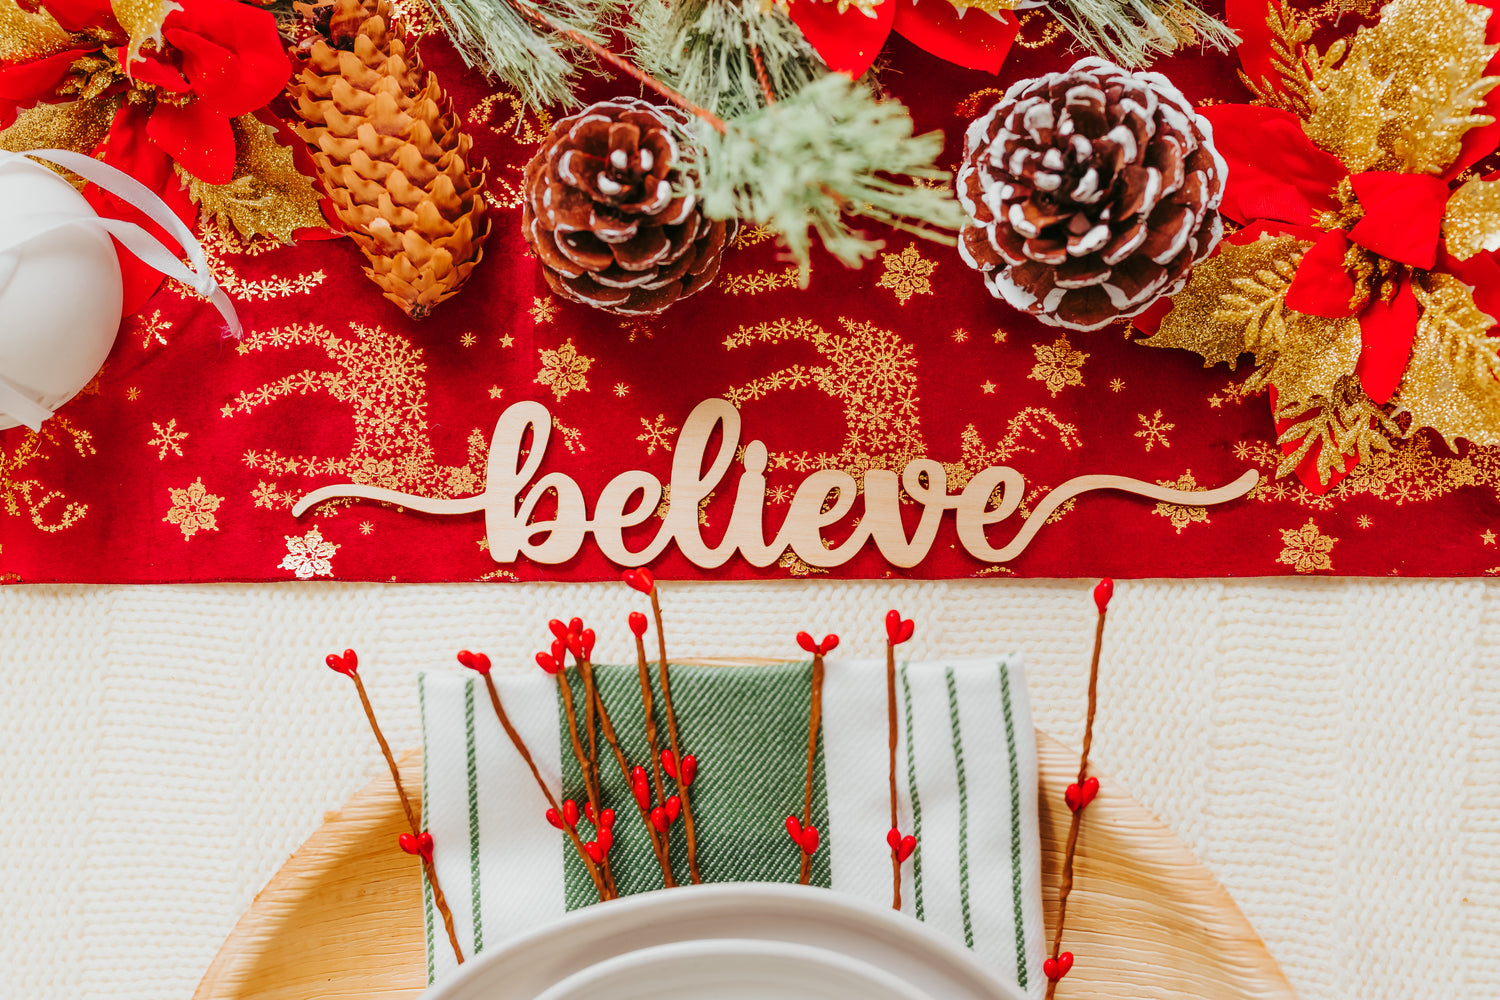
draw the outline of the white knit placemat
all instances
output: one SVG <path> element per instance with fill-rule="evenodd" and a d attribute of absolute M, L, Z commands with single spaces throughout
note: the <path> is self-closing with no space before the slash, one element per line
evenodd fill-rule
<path fill-rule="evenodd" d="M 578 614 L 601 624 L 601 645 L 623 646 L 623 618 L 639 597 L 620 585 L 0 587 L 0 995 L 35 1000 L 188 1000 L 215 951 L 260 887 L 332 809 L 383 768 L 346 683 L 321 665 L 325 653 L 354 644 L 383 723 L 398 748 L 419 744 L 415 672 L 449 663 L 457 647 L 485 647 L 499 663 L 522 664 L 546 637 L 545 619 Z M 1500 982 L 1500 807 L 1491 788 L 1500 758 L 1500 586 L 1483 581 L 1127 581 L 1117 588 L 1105 650 L 1095 761 L 1174 828 L 1226 885 L 1305 998 L 1490 998 Z M 936 658 L 1015 648 L 1027 658 L 1036 723 L 1068 744 L 1079 741 L 1092 618 L 1088 584 L 1002 581 L 922 584 L 881 582 L 674 585 L 665 593 L 674 655 L 795 655 L 791 638 L 799 629 L 839 632 L 850 655 L 880 655 L 883 611 L 894 605 L 918 622 L 911 657 Z"/>

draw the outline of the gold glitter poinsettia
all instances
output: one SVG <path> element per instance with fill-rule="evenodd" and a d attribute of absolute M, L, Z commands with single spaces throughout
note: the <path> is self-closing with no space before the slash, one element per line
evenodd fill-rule
<path fill-rule="evenodd" d="M 1313 492 L 1322 492 L 1394 439 L 1430 427 L 1449 442 L 1500 445 L 1500 179 L 1466 177 L 1468 169 L 1500 147 L 1500 46 L 1485 42 L 1498 0 L 1395 0 L 1381 11 L 1379 22 L 1320 50 L 1312 44 L 1314 22 L 1282 1 L 1230 0 L 1230 22 L 1241 34 L 1242 77 L 1258 99 L 1254 105 L 1220 105 L 1203 109 L 1229 167 L 1222 212 L 1245 228 L 1225 240 L 1216 256 L 1201 264 L 1169 310 L 1142 318 L 1149 345 L 1194 350 L 1210 365 L 1253 355 L 1255 367 L 1246 388 L 1268 388 L 1283 457 L 1278 476 L 1295 470 Z"/>

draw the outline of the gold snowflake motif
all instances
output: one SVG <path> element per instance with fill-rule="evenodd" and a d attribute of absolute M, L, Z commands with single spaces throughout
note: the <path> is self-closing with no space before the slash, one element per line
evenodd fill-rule
<path fill-rule="evenodd" d="M 1292 567 L 1296 573 L 1308 573 L 1332 570 L 1331 550 L 1338 541 L 1335 537 L 1323 535 L 1313 519 L 1309 518 L 1308 522 L 1300 528 L 1281 530 L 1283 548 L 1276 562 Z"/>
<path fill-rule="evenodd" d="M 367 520 L 360 523 L 359 528 L 360 533 L 367 536 L 373 533 L 374 527 L 373 523 Z"/>
<path fill-rule="evenodd" d="M 555 319 L 558 310 L 555 301 L 549 297 L 535 296 L 529 313 L 537 325 L 550 323 Z"/>
<path fill-rule="evenodd" d="M 1141 425 L 1141 429 L 1133 433 L 1135 437 L 1143 439 L 1145 451 L 1149 452 L 1155 444 L 1159 444 L 1164 448 L 1170 448 L 1170 442 L 1167 437 L 1167 433 L 1175 428 L 1175 423 L 1168 422 L 1163 420 L 1163 411 L 1159 409 L 1149 418 L 1144 414 L 1137 414 L 1137 418 Z"/>
<path fill-rule="evenodd" d="M 287 548 L 287 554 L 278 565 L 278 568 L 292 571 L 297 579 L 306 580 L 316 576 L 332 576 L 331 558 L 341 546 L 324 539 L 318 526 L 314 524 L 304 536 L 284 536 Z"/>
<path fill-rule="evenodd" d="M 616 396 L 622 398 L 628 394 L 631 388 L 626 383 L 620 382 L 615 385 L 613 391 Z"/>
<path fill-rule="evenodd" d="M 637 436 L 636 440 L 647 445 L 646 454 L 650 457 L 659 446 L 666 453 L 672 452 L 673 437 L 680 428 L 665 425 L 664 414 L 658 414 L 653 423 L 645 418 L 640 418 L 643 429 L 643 433 Z"/>
<path fill-rule="evenodd" d="M 142 336 L 142 350 L 148 349 L 154 340 L 163 346 L 168 343 L 165 334 L 173 328 L 173 324 L 169 321 L 162 319 L 159 308 L 148 318 L 142 316 L 137 320 L 138 327 L 136 332 Z"/>
<path fill-rule="evenodd" d="M 791 265 L 781 271 L 759 270 L 745 274 L 736 274 L 726 275 L 723 280 L 722 289 L 725 294 L 738 295 L 753 295 L 797 286 L 800 281 L 800 271 L 796 265 Z"/>
<path fill-rule="evenodd" d="M 127 388 L 126 393 L 126 399 L 131 402 L 138 401 L 141 395 L 141 391 L 138 387 L 132 386 Z"/>
<path fill-rule="evenodd" d="M 74 451 L 81 457 L 96 455 L 91 432 L 78 429 L 67 416 L 55 415 L 37 432 L 26 430 L 20 432 L 9 452 L 3 447 L 5 435 L 0 435 L 0 511 L 10 516 L 28 516 L 35 528 L 45 532 L 56 532 L 69 528 L 83 518 L 88 510 L 87 504 L 68 500 L 64 492 L 48 489 L 39 478 L 21 478 L 22 471 L 55 457 L 53 445 L 60 451 L 64 444 L 71 444 Z M 61 511 L 54 505 L 62 502 Z"/>
<path fill-rule="evenodd" d="M 534 380 L 535 383 L 549 387 L 558 401 L 572 391 L 585 392 L 589 390 L 586 374 L 596 359 L 579 353 L 570 338 L 556 350 L 539 349 L 542 366 Z"/>
<path fill-rule="evenodd" d="M 468 348 L 473 347 L 477 342 L 477 336 L 471 332 L 465 332 L 460 338 L 460 342 L 463 347 Z"/>
<path fill-rule="evenodd" d="M 1371 517 L 1367 515 L 1359 515 L 1357 522 L 1358 527 L 1362 529 L 1368 529 L 1372 526 L 1373 522 Z"/>
<path fill-rule="evenodd" d="M 194 483 L 184 488 L 169 488 L 171 505 L 162 521 L 177 525 L 186 540 L 199 531 L 218 531 L 216 513 L 224 498 L 210 493 L 203 484 L 200 476 Z"/>
<path fill-rule="evenodd" d="M 278 483 L 268 483 L 262 480 L 251 494 L 254 507 L 273 510 L 280 509 L 289 509 L 294 506 L 298 497 L 294 493 L 278 491 Z"/>
<path fill-rule="evenodd" d="M 1109 384 L 1110 391 L 1117 393 L 1121 391 L 1125 388 L 1125 383 L 1123 379 L 1115 378 Z"/>
<path fill-rule="evenodd" d="M 967 330 L 960 328 L 953 331 L 951 335 L 953 341 L 958 344 L 963 344 L 968 340 L 969 334 Z"/>
<path fill-rule="evenodd" d="M 152 426 L 156 436 L 147 441 L 147 447 L 159 447 L 158 456 L 159 460 L 164 460 L 166 455 L 170 451 L 180 458 L 183 454 L 180 443 L 189 436 L 188 432 L 178 430 L 176 418 L 171 418 L 165 426 L 153 421 Z"/>
<path fill-rule="evenodd" d="M 1209 523 L 1210 519 L 1206 507 L 1177 504 L 1163 501 L 1155 504 L 1153 513 L 1168 518 L 1178 535 L 1191 523 Z M 1181 490 L 1199 490 L 1200 488 L 1190 470 L 1187 470 L 1177 481 L 1158 480 L 1158 485 Z"/>
<path fill-rule="evenodd" d="M 894 293 L 900 304 L 904 305 L 915 294 L 933 294 L 930 277 L 938 264 L 934 261 L 924 260 L 914 243 L 908 245 L 900 254 L 881 254 L 886 269 L 877 283 L 877 287 L 888 288 Z"/>
<path fill-rule="evenodd" d="M 1069 342 L 1066 334 L 1060 334 L 1057 340 L 1050 344 L 1038 344 L 1033 347 L 1036 363 L 1028 377 L 1044 383 L 1053 398 L 1067 386 L 1081 386 L 1085 385 L 1081 370 L 1089 355 L 1073 348 Z"/>
<path fill-rule="evenodd" d="M 226 229 L 212 218 L 202 221 L 199 237 L 210 272 L 222 288 L 233 298 L 254 301 L 310 294 L 327 279 L 326 273 L 320 269 L 289 278 L 277 277 L 251 281 L 242 280 L 233 266 L 225 261 L 225 256 L 256 256 L 283 245 L 271 236 L 246 240 L 231 229 Z M 173 293 L 190 300 L 203 300 L 195 290 L 175 279 L 169 279 L 167 286 Z"/>
<path fill-rule="evenodd" d="M 400 336 L 352 323 L 347 337 L 318 324 L 304 324 L 248 332 L 240 350 L 245 353 L 269 349 L 318 348 L 333 364 L 330 369 L 304 368 L 254 389 L 242 391 L 221 412 L 227 417 L 250 413 L 288 397 L 323 395 L 347 407 L 352 420 L 353 448 L 346 456 L 283 455 L 276 451 L 246 453 L 245 464 L 270 476 L 343 477 L 362 484 L 445 498 L 456 495 L 446 491 L 458 468 L 482 476 L 488 445 L 484 430 L 472 428 L 467 441 L 467 461 L 461 466 L 439 465 L 429 432 L 426 366 L 422 351 Z"/>

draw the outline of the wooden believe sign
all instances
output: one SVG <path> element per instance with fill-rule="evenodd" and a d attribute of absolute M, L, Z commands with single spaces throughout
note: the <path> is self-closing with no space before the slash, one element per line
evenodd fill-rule
<path fill-rule="evenodd" d="M 674 543 L 686 558 L 701 568 L 716 568 L 736 556 L 759 568 L 775 563 L 788 548 L 811 567 L 841 566 L 870 541 L 891 565 L 908 569 L 926 558 L 946 510 L 955 511 L 958 540 L 974 558 L 998 565 L 1019 556 L 1054 511 L 1073 496 L 1108 488 L 1163 502 L 1196 506 L 1216 505 L 1244 496 L 1259 480 L 1254 469 L 1216 490 L 1186 491 L 1120 476 L 1087 474 L 1064 482 L 1042 499 L 1004 546 L 992 545 L 987 528 L 1012 517 L 1024 496 L 1024 476 L 1010 467 L 990 467 L 973 476 L 959 493 L 949 493 L 945 467 L 930 458 L 912 460 L 899 472 L 871 469 L 863 474 L 864 510 L 847 539 L 829 548 L 821 532 L 850 513 L 862 486 L 845 471 L 826 469 L 813 472 L 799 484 L 780 529 L 769 541 L 764 534 L 767 446 L 757 440 L 744 445 L 728 528 L 717 545 L 706 544 L 700 531 L 699 503 L 722 485 L 739 450 L 741 423 L 738 410 L 725 399 L 708 399 L 696 406 L 682 427 L 672 462 L 669 506 L 655 537 L 641 549 L 629 550 L 622 533 L 651 519 L 663 498 L 663 483 L 651 473 L 630 469 L 610 480 L 590 506 L 575 479 L 558 471 L 535 478 L 547 450 L 553 419 L 545 406 L 532 400 L 513 404 L 499 417 L 490 443 L 485 491 L 463 499 L 433 499 L 353 483 L 321 488 L 305 496 L 293 508 L 294 517 L 331 498 L 360 498 L 389 502 L 435 515 L 484 511 L 489 552 L 497 563 L 511 563 L 522 557 L 539 564 L 558 564 L 576 556 L 589 534 L 605 557 L 627 568 L 648 564 Z M 907 535 L 899 510 L 902 490 L 922 509 L 913 534 Z M 556 511 L 551 518 L 532 520 L 547 494 L 556 494 Z M 707 453 L 716 426 L 723 430 L 710 462 Z"/>

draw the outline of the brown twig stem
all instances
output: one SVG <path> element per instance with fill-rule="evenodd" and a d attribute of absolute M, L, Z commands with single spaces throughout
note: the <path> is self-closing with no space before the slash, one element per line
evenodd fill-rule
<path fill-rule="evenodd" d="M 886 672 L 888 711 L 889 784 L 890 816 L 890 829 L 898 829 L 898 804 L 896 755 L 898 739 L 898 722 L 896 698 L 896 683 L 895 644 L 888 642 Z M 899 911 L 902 905 L 901 884 L 901 863 L 898 845 L 891 848 L 893 871 L 893 909 Z"/>
<path fill-rule="evenodd" d="M 681 778 L 683 757 L 680 746 L 677 723 L 671 695 L 669 669 L 665 644 L 662 614 L 658 595 L 659 587 L 653 585 L 650 595 L 658 639 L 659 655 L 659 672 L 671 747 L 678 769 L 677 790 L 682 803 L 691 883 L 700 884 L 702 880 L 698 868 L 695 829 L 689 786 Z"/>
<path fill-rule="evenodd" d="M 597 707 L 597 712 L 606 742 L 612 751 L 627 789 L 631 786 L 630 767 L 619 744 L 617 736 L 597 685 L 592 683 L 593 665 L 588 659 L 581 659 L 578 664 L 588 681 L 590 693 Z M 636 803 L 642 820 L 652 844 L 653 850 L 663 871 L 665 888 L 676 887 L 666 849 L 666 833 L 662 832 L 660 838 L 651 820 L 649 807 L 641 805 L 631 792 L 631 797 Z M 664 798 L 659 797 L 659 801 L 664 803 Z"/>
<path fill-rule="evenodd" d="M 811 823 L 811 818 L 817 742 L 821 724 L 822 692 L 824 673 L 824 662 L 822 652 L 813 654 L 809 715 L 807 761 L 803 811 L 801 819 L 802 828 L 806 830 Z M 804 849 L 802 853 L 799 880 L 800 884 L 809 884 L 811 872 L 811 855 Z"/>
<path fill-rule="evenodd" d="M 558 23 L 524 0 L 506 0 L 520 15 L 542 29 L 550 31 L 586 48 L 602 61 L 674 104 L 704 121 L 721 134 L 727 132 L 727 126 L 723 119 L 689 100 L 682 94 L 583 33 Z"/>
<path fill-rule="evenodd" d="M 422 833 L 419 820 L 404 788 L 396 761 L 379 725 L 374 710 L 358 672 L 351 670 L 348 674 L 354 682 L 364 712 L 388 766 L 404 811 L 412 836 L 417 838 Z M 433 893 L 433 900 L 441 915 L 448 938 L 458 964 L 463 964 L 464 956 L 456 935 L 451 911 L 442 890 L 433 864 L 425 855 L 421 855 L 422 864 Z"/>
<path fill-rule="evenodd" d="M 1085 730 L 1082 745 L 1077 783 L 1080 789 L 1087 777 L 1088 763 L 1097 704 L 1097 678 L 1107 610 L 1101 605 L 1098 615 L 1088 682 Z M 1057 921 L 1050 955 L 1055 962 L 1059 957 L 1066 916 L 1067 903 L 1073 883 L 1073 865 L 1083 810 L 1082 806 L 1071 810 L 1071 817 L 1059 887 Z M 1049 979 L 1046 995 L 1047 1000 L 1053 1000 L 1059 979 Z"/>
<path fill-rule="evenodd" d="M 499 721 L 516 750 L 528 767 L 536 783 L 552 810 L 561 818 L 562 809 L 540 772 L 524 740 L 515 728 L 503 706 L 493 679 L 485 672 L 484 678 L 492 706 Z M 575 829 L 564 821 L 564 829 L 595 884 L 601 900 L 610 898 L 600 871 L 586 851 L 582 841 Z"/>
<path fill-rule="evenodd" d="M 585 751 L 578 733 L 578 725 L 571 684 L 568 679 L 566 666 L 564 662 L 555 675 L 562 695 L 572 748 L 583 775 L 586 795 L 596 819 L 600 816 L 602 806 L 595 775 L 590 765 L 591 758 Z M 605 854 L 599 866 L 605 883 L 612 895 L 616 892 L 608 855 Z M 592 717 L 592 705 L 590 700 L 587 714 Z M 585 680 L 587 699 L 588 684 Z"/>

